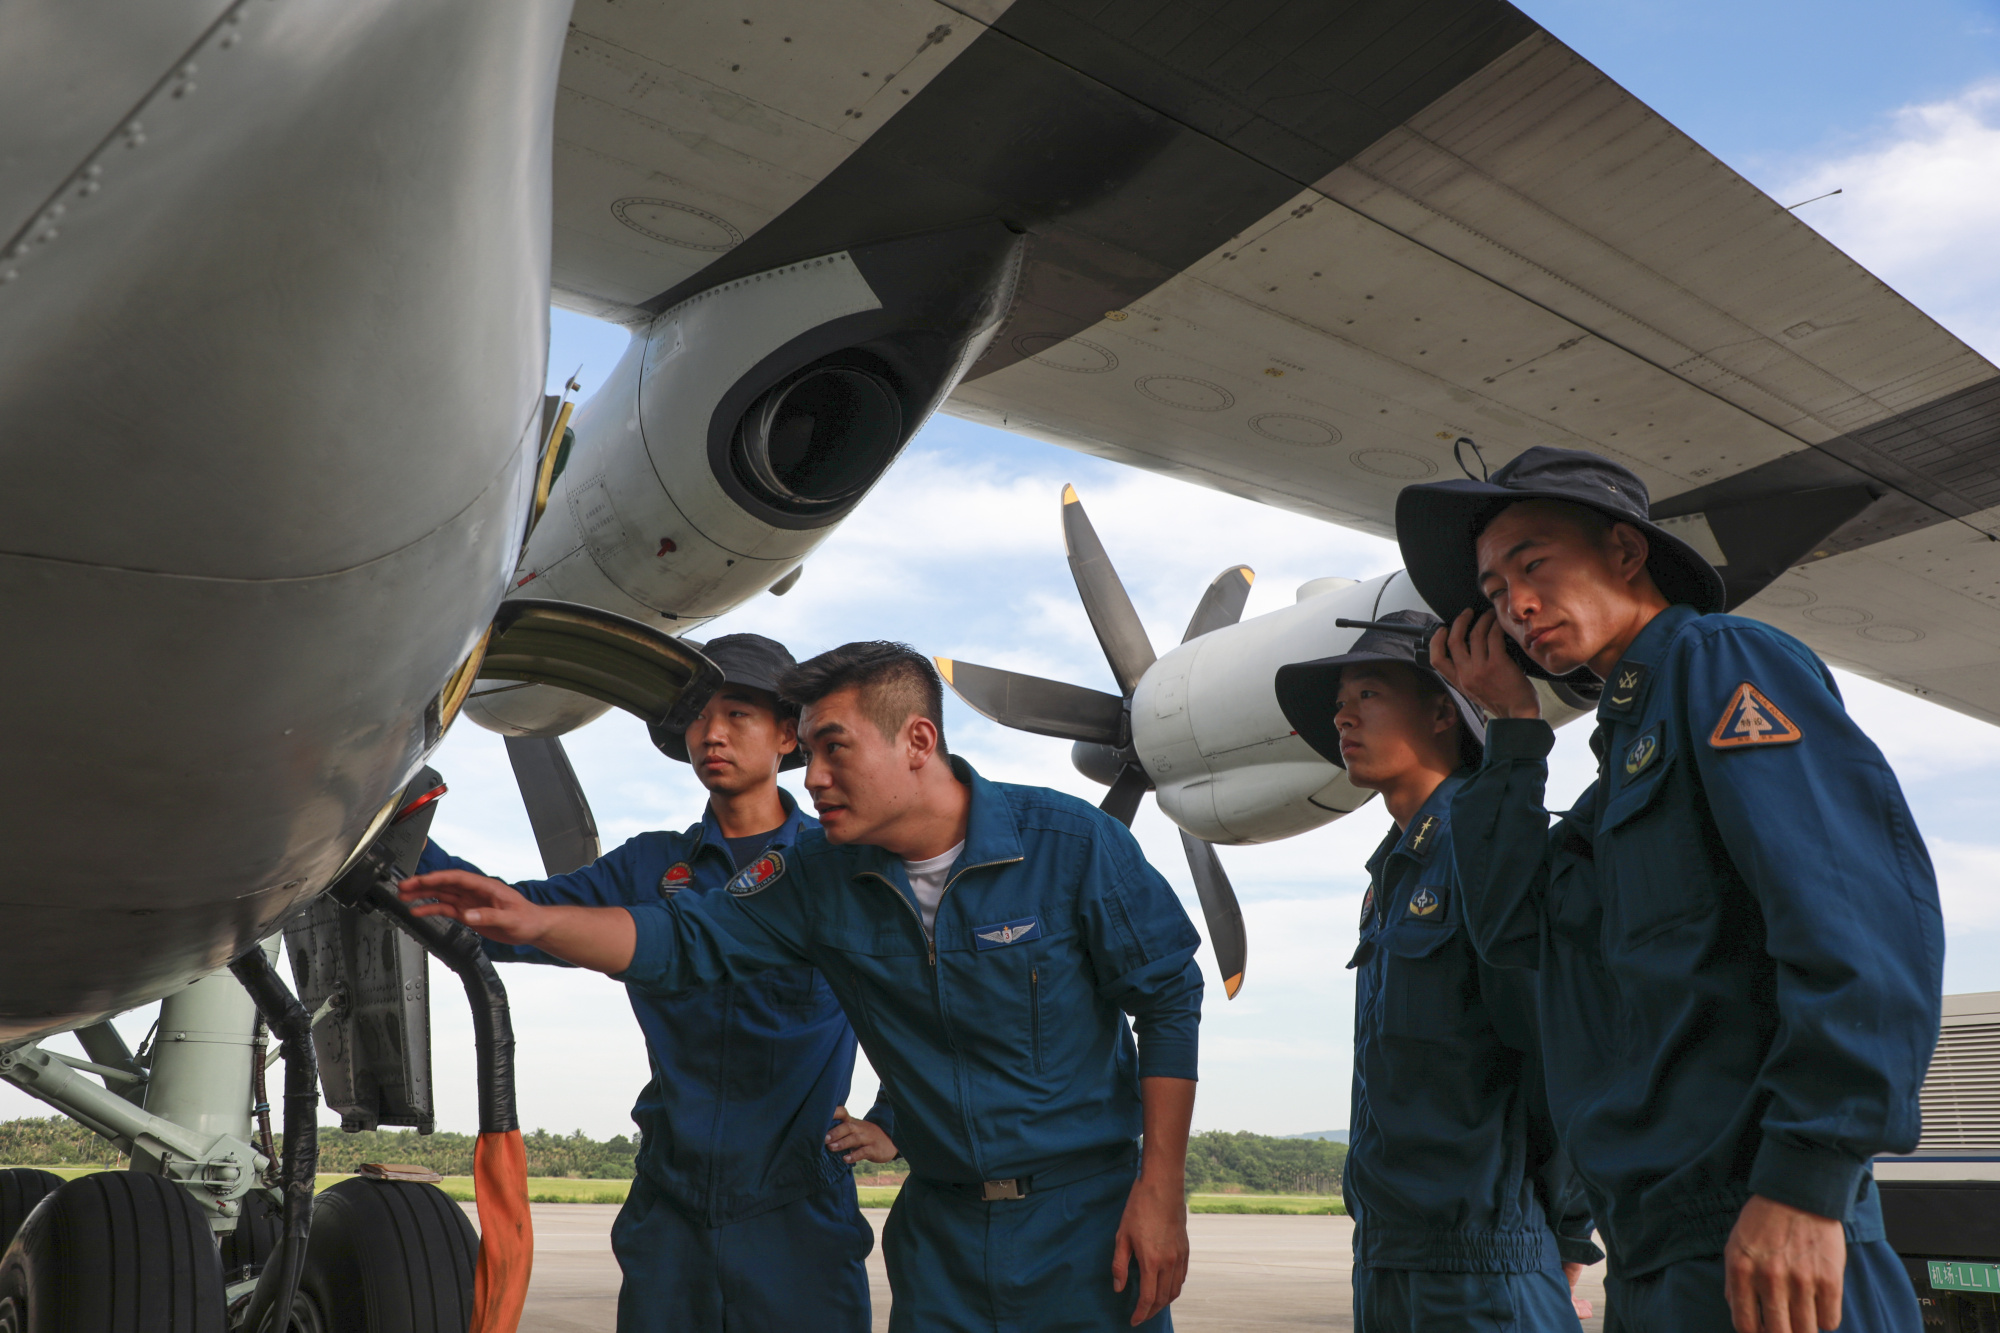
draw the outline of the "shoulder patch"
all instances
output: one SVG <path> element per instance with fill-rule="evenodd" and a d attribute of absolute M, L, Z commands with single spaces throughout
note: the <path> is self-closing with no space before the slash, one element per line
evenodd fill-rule
<path fill-rule="evenodd" d="M 1432 887 L 1420 887 L 1408 902 L 1407 908 L 1409 915 L 1423 920 L 1435 916 L 1443 905 L 1443 901 L 1436 889 Z"/>
<path fill-rule="evenodd" d="M 1359 926 L 1364 929 L 1368 926 L 1374 909 L 1375 890 L 1372 883 L 1365 893 L 1361 907 Z"/>
<path fill-rule="evenodd" d="M 728 881 L 725 887 L 729 894 L 738 898 L 748 897 L 760 892 L 782 877 L 786 868 L 782 854 L 775 852 L 766 852 Z"/>
<path fill-rule="evenodd" d="M 691 883 L 693 877 L 691 866 L 687 861 L 681 861 L 672 865 L 663 873 L 659 885 L 659 893 L 664 898 L 670 899 Z"/>
<path fill-rule="evenodd" d="M 1709 739 L 1710 746 L 1719 749 L 1763 745 L 1777 745 L 1797 743 L 1803 739 L 1803 732 L 1753 684 L 1745 680 L 1733 693 Z"/>
<path fill-rule="evenodd" d="M 974 927 L 975 948 L 982 951 L 1040 938 L 1038 919 L 1028 918 L 1008 922 Z"/>

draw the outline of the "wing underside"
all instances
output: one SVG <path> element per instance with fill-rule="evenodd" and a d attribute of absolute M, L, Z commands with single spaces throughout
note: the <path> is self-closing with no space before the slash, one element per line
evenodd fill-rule
<path fill-rule="evenodd" d="M 1401 486 L 1458 472 L 1453 442 L 1469 435 L 1493 465 L 1536 443 L 1589 448 L 1620 458 L 1648 480 L 1658 515 L 1684 517 L 1753 597 L 1743 609 L 1802 637 L 1831 660 L 1978 716 L 2000 717 L 2000 372 L 1513 7 L 1490 0 L 1133 4 L 1056 0 L 949 6 L 925 0 L 660 11 L 582 0 L 573 23 L 557 119 L 557 283 L 564 303 L 634 324 L 716 283 L 867 241 L 997 216 L 1032 238 L 1011 320 L 947 406 L 963 416 L 1386 535 Z"/>

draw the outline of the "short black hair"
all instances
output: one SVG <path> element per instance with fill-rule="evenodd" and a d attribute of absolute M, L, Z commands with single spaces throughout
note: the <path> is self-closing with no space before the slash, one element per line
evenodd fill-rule
<path fill-rule="evenodd" d="M 844 688 L 859 688 L 863 710 L 886 739 L 893 741 L 911 716 L 927 717 L 938 730 L 938 754 L 946 753 L 942 715 L 943 684 L 931 660 L 907 644 L 890 641 L 858 641 L 844 644 L 805 661 L 782 674 L 778 682 L 783 699 L 802 709 Z"/>

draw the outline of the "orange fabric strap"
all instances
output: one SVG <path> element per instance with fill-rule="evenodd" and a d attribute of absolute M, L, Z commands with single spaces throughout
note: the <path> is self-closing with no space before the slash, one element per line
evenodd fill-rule
<path fill-rule="evenodd" d="M 519 1130 L 480 1134 L 476 1143 L 474 1165 L 475 1197 L 481 1236 L 474 1292 L 474 1311 L 470 1333 L 517 1333 L 532 1270 L 534 1244 L 527 1186 L 525 1148 Z"/>

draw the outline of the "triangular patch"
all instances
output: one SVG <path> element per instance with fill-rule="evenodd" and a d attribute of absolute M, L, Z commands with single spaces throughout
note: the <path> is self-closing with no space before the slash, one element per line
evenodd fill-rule
<path fill-rule="evenodd" d="M 1718 749 L 1760 745 L 1777 745 L 1797 743 L 1803 738 L 1801 730 L 1760 691 L 1748 681 L 1739 685 L 1726 706 L 1710 738 L 1711 746 Z"/>

